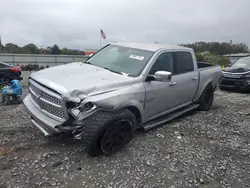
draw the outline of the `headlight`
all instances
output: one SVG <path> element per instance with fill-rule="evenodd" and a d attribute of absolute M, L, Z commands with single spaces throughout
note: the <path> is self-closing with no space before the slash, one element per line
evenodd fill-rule
<path fill-rule="evenodd" d="M 95 112 L 96 112 L 97 108 L 97 105 L 91 102 L 87 102 L 87 103 L 79 105 L 79 106 L 70 110 L 71 113 L 76 119 L 81 120 L 91 115 Z"/>

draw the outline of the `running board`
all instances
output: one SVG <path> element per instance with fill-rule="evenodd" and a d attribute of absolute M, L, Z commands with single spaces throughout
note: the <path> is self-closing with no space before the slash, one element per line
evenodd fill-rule
<path fill-rule="evenodd" d="M 189 106 L 178 111 L 174 112 L 170 114 L 157 119 L 149 122 L 144 125 L 143 124 L 143 129 L 146 131 L 156 127 L 160 125 L 168 122 L 182 115 L 199 107 L 199 104 L 193 104 Z"/>

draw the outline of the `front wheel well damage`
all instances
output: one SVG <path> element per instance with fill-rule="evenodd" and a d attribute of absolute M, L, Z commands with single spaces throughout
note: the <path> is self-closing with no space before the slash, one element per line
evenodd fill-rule
<path fill-rule="evenodd" d="M 137 123 L 137 127 L 140 127 L 142 122 L 142 119 L 141 114 L 138 108 L 133 106 L 130 106 L 126 108 L 129 110 L 135 115 Z"/>

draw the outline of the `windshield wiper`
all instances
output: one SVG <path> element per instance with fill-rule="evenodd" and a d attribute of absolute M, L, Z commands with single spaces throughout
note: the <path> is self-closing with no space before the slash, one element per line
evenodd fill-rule
<path fill-rule="evenodd" d="M 100 67 L 110 71 L 111 72 L 112 72 L 123 75 L 121 72 L 115 71 L 110 69 L 106 67 Z M 86 62 L 82 62 L 88 64 L 95 66 L 97 66 L 88 61 L 84 61 Z M 98 67 L 99 67 L 99 66 L 98 65 Z"/>
<path fill-rule="evenodd" d="M 84 61 L 86 62 L 82 62 L 88 64 L 93 65 L 91 62 L 87 61 Z"/>
<path fill-rule="evenodd" d="M 115 71 L 110 69 L 106 67 L 103 68 L 105 69 L 115 73 L 123 75 L 121 72 Z"/>

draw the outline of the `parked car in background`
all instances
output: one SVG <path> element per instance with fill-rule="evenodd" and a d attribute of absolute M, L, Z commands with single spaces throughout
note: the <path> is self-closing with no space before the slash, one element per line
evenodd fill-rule
<path fill-rule="evenodd" d="M 25 105 L 34 125 L 47 136 L 66 132 L 70 132 L 74 139 L 81 139 L 89 155 L 96 156 L 102 153 L 110 155 L 120 150 L 131 140 L 136 129 L 141 129 L 148 130 L 165 123 L 190 111 L 196 109 L 207 111 L 211 108 L 214 97 L 214 92 L 218 84 L 222 72 L 221 67 L 203 63 L 197 63 L 193 49 L 177 46 L 171 46 L 158 44 L 114 43 L 104 47 L 85 62 L 77 62 L 45 69 L 31 74 L 29 81 L 29 93 L 24 100 Z"/>
<path fill-rule="evenodd" d="M 222 73 L 222 77 L 221 77 L 219 85 L 220 89 L 228 89 L 241 91 L 245 92 L 250 91 L 250 57 L 244 57 L 239 59 L 235 62 L 229 67 L 225 68 Z"/>
<path fill-rule="evenodd" d="M 0 61 L 0 87 L 4 86 L 9 82 L 15 79 L 18 80 L 22 80 L 21 73 L 21 68 L 13 66 L 10 65 Z"/>

